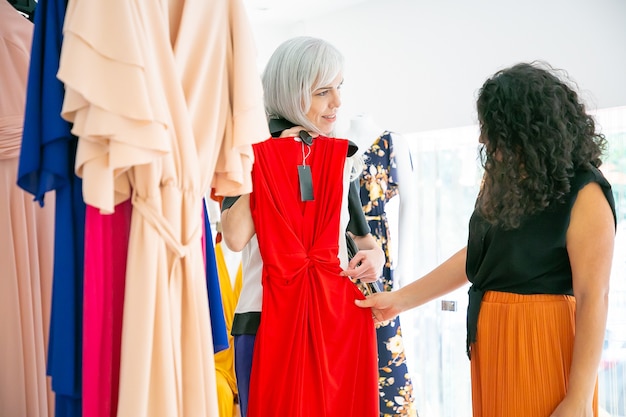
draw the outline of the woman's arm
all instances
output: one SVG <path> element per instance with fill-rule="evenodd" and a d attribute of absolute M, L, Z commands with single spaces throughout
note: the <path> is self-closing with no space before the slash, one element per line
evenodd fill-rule
<path fill-rule="evenodd" d="M 571 213 L 571 218 L 566 237 L 566 243 L 572 271 L 574 295 L 576 299 L 576 319 L 574 349 L 568 389 L 565 398 L 551 416 L 592 416 L 591 407 L 604 337 L 608 307 L 609 283 L 615 236 L 615 225 L 611 209 L 599 185 L 595 182 L 587 185 L 579 192 Z"/>
<path fill-rule="evenodd" d="M 224 241 L 227 247 L 233 251 L 238 252 L 242 250 L 255 233 L 255 229 L 250 210 L 250 195 L 246 194 L 238 198 L 230 208 L 223 210 L 221 215 L 222 235 Z"/>
<path fill-rule="evenodd" d="M 465 271 L 466 255 L 466 247 L 453 255 L 425 276 L 398 290 L 378 293 L 368 296 L 366 300 L 355 300 L 357 305 L 364 308 L 371 307 L 374 316 L 377 321 L 390 320 L 402 312 L 421 305 L 436 298 L 444 295 L 468 283 Z"/>

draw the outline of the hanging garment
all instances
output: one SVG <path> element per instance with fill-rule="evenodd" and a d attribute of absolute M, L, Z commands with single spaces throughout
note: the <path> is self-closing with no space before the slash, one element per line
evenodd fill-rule
<path fill-rule="evenodd" d="M 25 192 L 16 185 L 24 118 L 28 72 L 33 31 L 33 24 L 16 11 L 6 0 L 0 3 L 0 60 L 2 67 L 0 74 L 0 337 L 0 416 L 43 417 L 53 416 L 53 398 L 48 386 L 45 365 L 50 314 L 54 228 L 54 195 L 49 196 L 51 204 L 41 207 Z"/>
<path fill-rule="evenodd" d="M 228 348 L 228 343 L 229 331 L 226 327 L 220 281 L 218 273 L 218 268 L 213 240 L 211 226 L 206 201 L 203 202 L 203 215 L 204 223 L 203 232 L 204 236 L 203 241 L 203 249 L 206 273 L 206 277 L 212 336 L 214 354 Z"/>
<path fill-rule="evenodd" d="M 120 352 L 126 266 L 132 207 L 130 199 L 116 205 L 115 212 L 109 215 L 102 215 L 95 207 L 87 206 L 85 230 L 85 256 L 83 358 L 83 415 L 95 417 L 115 417 L 117 413 L 119 386 Z M 210 300 L 212 295 L 220 296 L 210 228 L 208 228 L 207 238 L 210 245 L 206 258 L 208 288 L 213 290 L 209 298 L 209 305 L 216 304 L 211 310 L 211 327 L 213 331 L 214 341 L 219 340 L 227 346 L 213 346 L 216 351 L 227 348 L 228 341 L 221 341 L 222 336 L 214 334 L 216 329 L 221 329 L 225 340 L 227 336 L 221 301 Z M 213 319 L 213 311 L 218 311 L 221 316 L 221 324 Z M 216 291 L 213 285 L 213 280 L 218 286 Z M 113 258 L 117 262 L 109 262 Z"/>
<path fill-rule="evenodd" d="M 385 210 L 386 203 L 398 194 L 397 171 L 392 136 L 390 132 L 385 131 L 370 147 L 364 154 L 364 166 L 360 181 L 360 193 L 362 206 L 372 234 L 384 251 L 386 260 L 380 280 L 384 291 L 391 291 L 394 287 L 392 260 L 390 254 L 391 234 Z M 417 416 L 414 403 L 413 388 L 407 365 L 399 316 L 391 320 L 376 324 L 378 347 L 380 410 L 382 416 Z"/>
<path fill-rule="evenodd" d="M 230 333 L 235 310 L 242 284 L 242 266 L 240 262 L 234 284 L 231 280 L 224 255 L 221 240 L 221 234 L 216 235 L 215 254 L 224 309 L 224 315 L 229 336 L 229 348 L 215 354 L 215 362 L 219 403 L 219 413 L 220 417 L 232 417 L 237 415 L 236 402 L 238 393 L 234 365 L 234 352 L 233 337 Z"/>
<path fill-rule="evenodd" d="M 263 265 L 263 313 L 255 344 L 248 408 L 248 417 L 270 417 L 274 416 L 309 417 L 378 416 L 377 379 L 374 324 L 369 310 L 359 309 L 354 303 L 355 298 L 365 298 L 350 279 L 340 276 L 339 239 L 344 239 L 344 231 L 339 228 L 345 174 L 344 170 L 348 143 L 344 140 L 318 137 L 314 141 L 306 160 L 311 170 L 314 200 L 302 202 L 301 198 L 297 165 L 302 163 L 304 145 L 293 138 L 271 139 L 255 146 L 255 164 L 253 170 L 253 191 L 250 204 Z"/>
<path fill-rule="evenodd" d="M 55 205 L 55 211 L 54 260 L 51 317 L 50 324 L 50 341 L 48 350 L 47 371 L 51 377 L 55 400 L 55 417 L 81 417 L 82 363 L 82 315 L 85 205 L 82 196 L 82 181 L 73 173 L 77 139 L 70 131 L 70 124 L 60 117 L 64 94 L 64 86 L 57 78 L 62 40 L 62 31 L 66 8 L 66 0 L 39 0 L 36 7 L 35 24 L 29 72 L 26 107 L 18 176 L 18 185 L 31 194 L 43 205 L 47 195 L 47 205 Z"/>
<path fill-rule="evenodd" d="M 215 373 L 202 242 L 202 197 L 212 185 L 218 194 L 231 193 L 242 194 L 250 191 L 251 143 L 268 136 L 251 34 L 241 1 L 234 0 L 204 1 L 200 0 L 147 2 L 120 0 L 76 0 L 69 3 L 64 28 L 64 39 L 58 76 L 65 83 L 66 91 L 62 116 L 73 123 L 73 131 L 79 138 L 76 167 L 77 174 L 83 178 L 83 196 L 86 203 L 108 213 L 113 212 L 115 204 L 130 198 L 133 206 L 129 242 L 123 319 L 118 417 L 217 416 Z"/>
<path fill-rule="evenodd" d="M 102 215 L 97 209 L 88 205 L 86 213 L 85 234 L 84 300 L 83 321 L 83 400 L 82 407 L 84 416 L 97 417 L 116 417 L 118 404 L 120 355 L 126 264 L 132 207 L 128 200 L 117 205 L 114 214 Z"/>

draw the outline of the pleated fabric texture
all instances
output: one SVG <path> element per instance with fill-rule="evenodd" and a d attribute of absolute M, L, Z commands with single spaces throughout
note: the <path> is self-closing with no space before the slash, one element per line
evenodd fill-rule
<path fill-rule="evenodd" d="M 548 417 L 563 399 L 566 393 L 572 360 L 575 328 L 575 313 L 576 303 L 574 297 L 565 295 L 525 295 L 491 291 L 485 293 L 481 306 L 476 342 L 471 347 L 473 417 Z M 597 394 L 597 382 L 594 397 L 594 415 L 598 417 Z"/>
<path fill-rule="evenodd" d="M 47 417 L 53 415 L 53 395 L 46 377 L 46 354 L 48 343 L 52 274 L 52 243 L 54 239 L 54 193 L 49 196 L 45 207 L 41 207 L 25 192 L 16 185 L 18 159 L 0 159 L 0 192 L 4 197 L 0 201 L 0 333 L 2 340 L 0 344 L 0 416 Z"/>

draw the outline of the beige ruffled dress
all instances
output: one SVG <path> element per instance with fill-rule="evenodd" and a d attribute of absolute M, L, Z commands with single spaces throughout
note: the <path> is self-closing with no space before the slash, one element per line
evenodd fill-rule
<path fill-rule="evenodd" d="M 62 116 L 75 124 L 72 132 L 79 137 L 76 172 L 83 178 L 84 201 L 107 214 L 118 202 L 131 198 L 133 206 L 128 258 L 123 322 L 118 417 L 218 416 L 217 398 L 202 242 L 202 198 L 213 186 L 219 196 L 250 192 L 251 144 L 265 139 L 269 135 L 263 109 L 261 83 L 256 67 L 256 51 L 241 0 L 188 1 L 74 0 L 68 3 L 59 76 L 67 87 Z"/>

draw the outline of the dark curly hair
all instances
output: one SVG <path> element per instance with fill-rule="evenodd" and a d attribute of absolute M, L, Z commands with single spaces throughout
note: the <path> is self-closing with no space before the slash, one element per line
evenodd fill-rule
<path fill-rule="evenodd" d="M 497 72 L 485 82 L 479 91 L 477 102 L 477 110 L 480 127 L 480 157 L 484 172 L 483 182 L 475 207 L 485 219 L 506 229 L 517 229 L 525 217 L 544 210 L 552 204 L 561 202 L 570 189 L 570 180 L 576 169 L 602 165 L 601 157 L 606 147 L 606 140 L 603 134 L 596 132 L 595 120 L 586 113 L 585 107 L 563 71 L 560 79 L 556 70 L 546 63 L 536 61 L 531 63 L 521 63 Z"/>

